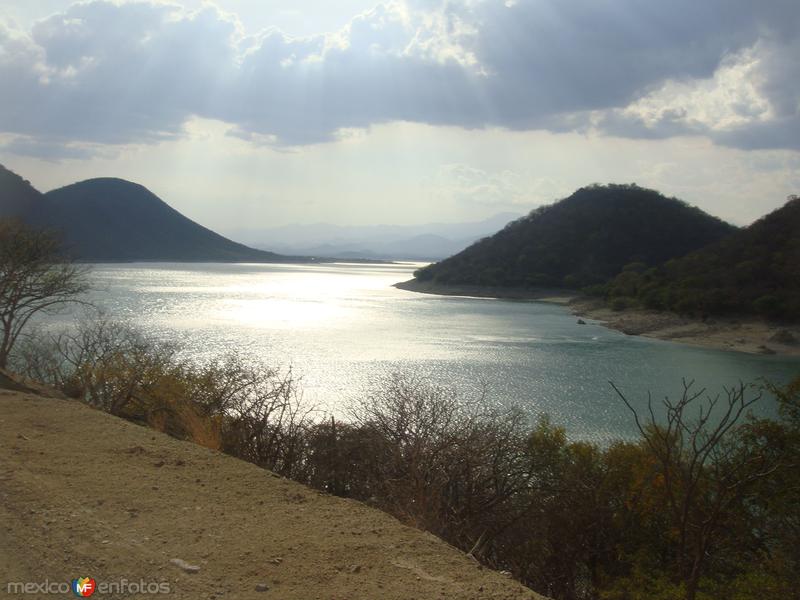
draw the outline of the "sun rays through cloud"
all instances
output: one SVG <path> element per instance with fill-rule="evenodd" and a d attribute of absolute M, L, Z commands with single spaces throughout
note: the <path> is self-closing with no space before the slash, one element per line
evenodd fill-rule
<path fill-rule="evenodd" d="M 399 177 L 391 200 L 413 191 L 430 216 L 461 218 L 492 206 L 504 209 L 542 201 L 542 189 L 554 193 L 591 181 L 607 158 L 593 154 L 597 138 L 615 147 L 637 146 L 643 182 L 660 186 L 656 174 L 672 171 L 672 147 L 681 144 L 703 149 L 702 165 L 689 165 L 666 185 L 694 201 L 719 204 L 728 184 L 706 180 L 715 169 L 734 173 L 744 164 L 750 181 L 762 181 L 761 173 L 779 174 L 776 185 L 734 193 L 728 217 L 744 221 L 763 210 L 748 205 L 769 194 L 773 205 L 797 188 L 797 178 L 790 173 L 800 149 L 800 11 L 793 2 L 778 0 L 768 3 L 722 0 L 645 6 L 632 0 L 555 2 L 475 0 L 397 0 L 381 3 L 353 0 L 338 5 L 278 2 L 268 10 L 262 3 L 243 0 L 157 2 L 92 0 L 80 3 L 50 0 L 37 10 L 27 3 L 10 3 L 0 11 L 0 75 L 5 85 L 0 107 L 0 158 L 24 168 L 37 164 L 45 185 L 61 183 L 60 162 L 90 174 L 104 165 L 118 165 L 125 174 L 148 177 L 153 162 L 175 164 L 179 153 L 190 165 L 203 160 L 200 154 L 244 157 L 247 165 L 283 164 L 293 158 L 316 170 L 315 157 L 334 157 L 344 180 L 363 179 L 363 189 L 372 189 L 367 173 L 380 160 L 392 160 Z M 546 154 L 580 158 L 581 163 L 543 169 L 518 158 L 533 154 L 526 145 L 548 143 Z M 341 199 L 351 216 L 364 210 L 380 220 L 363 193 L 343 184 L 333 187 L 362 199 Z M 485 149 L 497 135 L 504 138 L 506 165 L 497 165 Z M 251 174 L 235 185 L 227 174 L 218 175 L 235 189 L 245 191 L 264 185 Z M 390 148 L 411 130 L 420 136 L 406 155 Z M 621 151 L 602 182 L 627 171 Z M 267 203 L 274 219 L 306 218 Z M 299 191 L 299 204 L 319 202 L 318 191 Z M 460 179 L 446 169 L 460 164 Z M 191 201 L 185 188 L 177 202 Z M 464 185 L 464 173 L 479 179 Z M 213 135 L 214 149 L 201 143 Z M 475 145 L 471 152 L 451 144 Z"/>

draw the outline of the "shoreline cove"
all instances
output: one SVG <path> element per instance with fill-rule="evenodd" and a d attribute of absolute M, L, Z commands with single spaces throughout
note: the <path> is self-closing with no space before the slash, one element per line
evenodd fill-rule
<path fill-rule="evenodd" d="M 413 279 L 395 284 L 394 288 L 419 293 L 444 296 L 457 296 L 490 299 L 544 302 L 563 306 L 578 318 L 590 319 L 605 327 L 628 335 L 652 338 L 702 348 L 765 355 L 800 356 L 800 326 L 793 324 L 771 323 L 750 317 L 743 318 L 717 317 L 703 320 L 670 313 L 643 309 L 628 308 L 621 311 L 614 311 L 601 300 L 582 296 L 573 290 L 553 288 L 532 289 L 473 286 L 451 286 L 419 281 Z M 797 341 L 787 343 L 781 340 L 793 338 Z"/>

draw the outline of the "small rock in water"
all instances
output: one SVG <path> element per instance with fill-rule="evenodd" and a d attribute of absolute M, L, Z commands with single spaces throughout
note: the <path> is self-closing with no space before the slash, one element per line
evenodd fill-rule
<path fill-rule="evenodd" d="M 179 558 L 174 558 L 170 560 L 170 563 L 178 567 L 184 571 L 188 573 L 196 573 L 200 571 L 201 567 L 196 565 L 193 565 Z"/>
<path fill-rule="evenodd" d="M 268 584 L 264 583 L 257 583 L 255 587 L 255 591 L 258 592 L 264 592 L 269 591 L 269 587 Z"/>
<path fill-rule="evenodd" d="M 581 318 L 580 317 L 577 321 L 577 324 L 581 325 L 585 325 L 587 323 Z"/>

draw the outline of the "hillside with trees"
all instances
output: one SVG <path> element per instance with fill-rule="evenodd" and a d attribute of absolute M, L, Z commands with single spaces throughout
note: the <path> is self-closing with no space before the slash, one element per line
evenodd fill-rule
<path fill-rule="evenodd" d="M 275 262 L 295 261 L 294 258 L 251 248 L 228 239 L 185 217 L 143 186 L 120 179 L 106 178 L 88 180 L 42 194 L 20 176 L 0 166 L 0 217 L 15 218 L 35 227 L 53 230 L 61 234 L 66 251 L 76 259 L 95 262 L 138 261 Z"/>
<path fill-rule="evenodd" d="M 526 216 L 510 223 L 501 231 L 476 243 L 450 258 L 417 271 L 415 275 L 418 281 L 428 281 L 444 285 L 466 285 L 512 287 L 552 286 L 578 288 L 606 282 L 632 263 L 655 266 L 725 238 L 736 231 L 735 227 L 681 201 L 635 185 L 611 185 L 583 187 L 565 199 L 536 209 Z"/>
<path fill-rule="evenodd" d="M 0 165 L 0 218 L 8 218 L 24 220 L 26 216 L 44 209 L 43 195 L 38 191 L 25 179 Z"/>
<path fill-rule="evenodd" d="M 620 306 L 634 303 L 649 308 L 701 316 L 715 314 L 756 314 L 769 318 L 796 320 L 800 317 L 800 197 L 792 196 L 784 206 L 731 236 L 656 268 L 646 269 L 641 265 L 631 265 L 601 290 Z"/>

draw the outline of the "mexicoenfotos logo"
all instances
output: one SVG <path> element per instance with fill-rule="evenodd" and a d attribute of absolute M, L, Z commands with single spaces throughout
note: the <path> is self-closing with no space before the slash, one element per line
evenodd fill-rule
<path fill-rule="evenodd" d="M 78 577 L 80 578 L 73 579 L 71 583 L 71 588 L 76 597 L 88 597 L 95 593 L 97 587 L 95 579 L 88 577 Z"/>
<path fill-rule="evenodd" d="M 100 596 L 110 595 L 120 595 L 125 597 L 155 594 L 171 594 L 171 587 L 169 582 L 163 581 L 130 580 L 126 578 L 115 580 L 97 582 L 93 577 L 78 577 L 70 582 L 45 580 L 41 581 L 25 581 L 8 582 L 5 587 L 6 593 L 11 596 L 32 595 L 40 596 L 47 595 L 67 595 L 71 590 L 75 597 L 89 597 L 96 593 Z"/>

